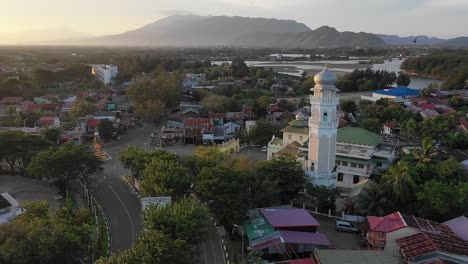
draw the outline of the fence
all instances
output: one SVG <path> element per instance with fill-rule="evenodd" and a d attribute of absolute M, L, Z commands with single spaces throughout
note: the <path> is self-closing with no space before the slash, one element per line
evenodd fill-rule
<path fill-rule="evenodd" d="M 86 186 L 81 183 L 74 183 L 73 187 L 78 193 L 79 198 L 76 199 L 78 203 L 79 207 L 85 208 L 89 208 L 94 223 L 95 229 L 93 233 L 96 239 L 94 242 L 93 249 L 91 253 L 91 257 L 93 262 L 100 256 L 103 256 L 109 259 L 111 246 L 111 241 L 109 225 L 108 221 L 101 206 L 99 204 Z"/>

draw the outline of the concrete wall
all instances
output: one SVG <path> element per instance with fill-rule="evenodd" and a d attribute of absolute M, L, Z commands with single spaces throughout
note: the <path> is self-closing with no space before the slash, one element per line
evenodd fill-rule
<path fill-rule="evenodd" d="M 421 231 L 414 229 L 410 227 L 405 227 L 389 233 L 387 233 L 386 238 L 386 244 L 383 252 L 386 254 L 399 257 L 399 247 L 396 242 L 397 239 L 412 235 L 419 233 L 421 233 Z"/>

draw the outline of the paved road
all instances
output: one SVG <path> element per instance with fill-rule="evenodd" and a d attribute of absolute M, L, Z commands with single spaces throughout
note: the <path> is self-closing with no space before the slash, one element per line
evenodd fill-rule
<path fill-rule="evenodd" d="M 200 250 L 200 264 L 225 264 L 224 252 L 221 243 L 220 239 L 213 224 L 210 221 L 209 226 L 209 230 L 205 240 L 201 243 Z"/>
<path fill-rule="evenodd" d="M 312 214 L 315 219 L 320 223 L 320 227 L 318 228 L 318 232 L 324 233 L 336 249 L 356 250 L 360 250 L 359 243 L 360 235 L 344 232 L 339 232 L 335 230 L 335 223 L 337 219 L 323 216 L 315 214 Z"/>
<path fill-rule="evenodd" d="M 114 252 L 130 248 L 136 240 L 141 229 L 141 222 L 140 215 L 141 211 L 140 202 L 127 184 L 121 177 L 127 173 L 127 169 L 123 168 L 119 160 L 119 151 L 128 146 L 133 146 L 145 148 L 152 129 L 151 125 L 142 127 L 129 129 L 127 133 L 123 135 L 120 141 L 112 141 L 104 144 L 104 150 L 110 154 L 113 159 L 104 163 L 104 171 L 103 176 L 96 180 L 95 187 L 92 191 L 94 196 L 101 205 L 109 222 L 111 238 L 111 252 Z"/>

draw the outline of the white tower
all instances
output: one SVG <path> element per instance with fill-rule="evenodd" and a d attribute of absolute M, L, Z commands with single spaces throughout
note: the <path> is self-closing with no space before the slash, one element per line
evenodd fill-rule
<path fill-rule="evenodd" d="M 336 149 L 336 142 L 338 122 L 337 113 L 337 106 L 339 102 L 339 98 L 337 94 L 338 90 L 335 85 L 337 79 L 335 75 L 325 67 L 321 72 L 314 76 L 314 80 L 316 85 L 310 90 L 314 93 L 310 95 L 311 111 L 311 115 L 309 118 L 309 134 L 308 159 L 306 163 L 306 174 L 310 176 L 313 184 L 320 186 L 335 186 L 336 182 L 336 165 L 335 161 Z"/>

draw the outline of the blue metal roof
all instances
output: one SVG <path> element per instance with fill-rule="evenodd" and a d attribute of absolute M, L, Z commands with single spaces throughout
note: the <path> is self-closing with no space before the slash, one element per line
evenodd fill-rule
<path fill-rule="evenodd" d="M 419 95 L 420 93 L 420 91 L 418 90 L 406 87 L 400 87 L 402 86 L 387 90 L 377 90 L 372 93 L 375 93 L 385 95 L 400 97 L 408 96 L 412 96 Z"/>

